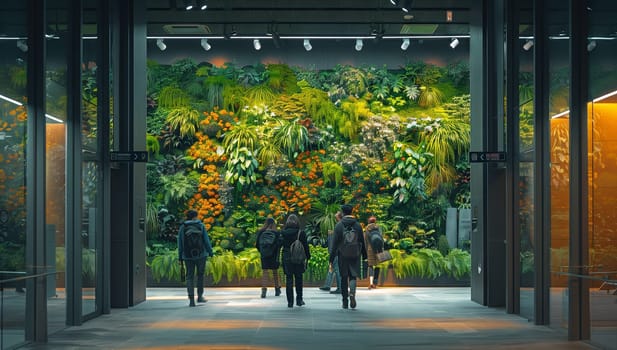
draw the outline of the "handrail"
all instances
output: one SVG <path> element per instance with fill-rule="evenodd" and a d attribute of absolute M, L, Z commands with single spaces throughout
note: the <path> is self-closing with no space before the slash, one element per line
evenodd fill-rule
<path fill-rule="evenodd" d="M 4 284 L 12 283 L 13 282 L 22 281 L 30 279 L 52 275 L 57 273 L 57 271 L 45 272 L 36 274 L 32 274 L 28 275 L 26 272 L 16 271 L 11 274 L 22 274 L 25 276 L 11 278 L 7 279 L 0 279 L 0 288 L 2 288 Z M 10 273 L 9 271 L 0 271 L 0 275 L 4 273 Z"/>
<path fill-rule="evenodd" d="M 587 275 L 577 274 L 573 273 L 565 272 L 552 271 L 554 274 L 562 276 L 573 277 L 582 278 L 590 280 L 605 282 L 612 283 L 617 283 L 617 279 L 614 280 L 612 279 L 595 277 Z"/>

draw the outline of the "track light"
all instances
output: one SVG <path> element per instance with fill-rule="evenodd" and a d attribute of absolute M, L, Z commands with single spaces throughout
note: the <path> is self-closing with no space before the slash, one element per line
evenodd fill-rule
<path fill-rule="evenodd" d="M 211 45 L 209 44 L 207 39 L 206 38 L 202 38 L 201 40 L 201 44 L 202 48 L 206 51 L 209 51 L 211 49 Z"/>
<path fill-rule="evenodd" d="M 206 10 L 208 6 L 207 4 L 207 0 L 200 0 L 199 3 L 199 9 L 203 11 L 204 10 Z"/>
<path fill-rule="evenodd" d="M 261 48 L 261 44 L 259 40 L 260 39 L 254 39 L 253 41 L 253 45 L 255 50 L 260 50 Z"/>
<path fill-rule="evenodd" d="M 588 43 L 587 47 L 587 51 L 590 52 L 594 50 L 597 46 L 597 42 L 595 40 L 592 40 Z"/>
<path fill-rule="evenodd" d="M 452 49 L 454 49 L 458 46 L 460 42 L 459 42 L 458 38 L 454 38 L 450 41 L 452 42 L 449 44 Z"/>
<path fill-rule="evenodd" d="M 401 45 L 401 50 L 407 50 L 410 44 L 410 40 L 409 38 L 405 38 L 404 40 L 403 38 L 403 41 Z"/>
<path fill-rule="evenodd" d="M 411 11 L 412 0 L 406 0 L 404 4 L 401 9 L 405 12 L 407 13 Z"/>
<path fill-rule="evenodd" d="M 184 6 L 186 11 L 192 10 L 195 6 L 195 0 L 184 0 Z"/>
<path fill-rule="evenodd" d="M 390 3 L 395 6 L 399 5 L 398 4 L 398 0 L 390 0 Z"/>
<path fill-rule="evenodd" d="M 312 46 L 309 39 L 304 39 L 303 45 L 306 51 L 310 51 L 312 50 Z"/>
<path fill-rule="evenodd" d="M 25 40 L 18 40 L 16 44 L 17 47 L 23 52 L 27 52 L 28 50 L 28 46 Z"/>
<path fill-rule="evenodd" d="M 355 48 L 356 51 L 361 51 L 363 47 L 363 40 L 361 39 L 356 39 Z"/>
<path fill-rule="evenodd" d="M 158 48 L 162 51 L 166 50 L 167 47 L 163 39 L 157 39 L 156 44 Z"/>
<path fill-rule="evenodd" d="M 530 39 L 531 40 L 527 40 L 523 46 L 523 48 L 525 51 L 529 51 L 533 46 L 534 45 L 534 41 Z"/>

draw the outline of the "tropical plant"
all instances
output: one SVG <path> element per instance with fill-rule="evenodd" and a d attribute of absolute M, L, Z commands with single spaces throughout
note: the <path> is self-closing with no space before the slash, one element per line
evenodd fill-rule
<path fill-rule="evenodd" d="M 329 185 L 339 186 L 342 180 L 344 170 L 340 164 L 330 161 L 328 161 L 323 163 L 322 167 L 322 171 L 325 184 L 331 184 Z"/>
<path fill-rule="evenodd" d="M 185 91 L 177 87 L 173 86 L 167 86 L 162 89 L 159 94 L 158 99 L 158 107 L 173 109 L 171 108 L 187 107 L 189 104 L 189 98 Z"/>
<path fill-rule="evenodd" d="M 257 179 L 256 175 L 259 164 L 249 149 L 244 146 L 233 151 L 225 166 L 226 171 L 225 174 L 225 181 L 236 187 L 236 189 L 239 193 L 255 184 Z"/>
<path fill-rule="evenodd" d="M 158 157 L 160 150 L 160 145 L 159 141 L 157 137 L 153 135 L 147 134 L 146 137 L 146 149 L 148 153 L 153 154 Z"/>
<path fill-rule="evenodd" d="M 297 79 L 294 72 L 288 65 L 284 64 L 268 64 L 266 67 L 268 74 L 267 84 L 273 91 L 288 94 L 292 94 L 298 92 L 299 88 L 297 84 Z"/>
<path fill-rule="evenodd" d="M 394 168 L 392 171 L 393 178 L 390 182 L 390 186 L 396 189 L 394 193 L 394 198 L 401 203 L 406 203 L 411 199 L 426 199 L 425 169 L 433 154 L 426 152 L 424 145 L 418 145 L 415 149 L 403 143 L 397 142 L 393 146 L 393 156 L 395 160 Z"/>
<path fill-rule="evenodd" d="M 421 86 L 420 90 L 420 94 L 418 98 L 418 105 L 424 108 L 428 108 L 433 107 L 440 105 L 443 101 L 443 94 L 437 87 L 427 86 Z"/>
<path fill-rule="evenodd" d="M 257 133 L 257 128 L 252 125 L 242 124 L 238 124 L 230 130 L 224 134 L 223 145 L 226 153 L 231 153 L 240 148 L 245 148 L 249 151 L 254 151 L 257 147 L 259 143 L 259 137 Z"/>
<path fill-rule="evenodd" d="M 195 176 L 192 174 L 187 175 L 181 172 L 170 175 L 165 175 L 161 176 L 161 181 L 164 191 L 164 201 L 166 205 L 173 203 L 178 203 L 188 199 L 195 193 L 197 187 L 198 181 Z"/>
<path fill-rule="evenodd" d="M 268 105 L 272 103 L 275 99 L 276 95 L 271 88 L 265 85 L 256 85 L 246 90 L 246 95 L 247 105 L 252 106 L 257 106 Z"/>
<path fill-rule="evenodd" d="M 179 107 L 171 110 L 168 115 L 166 121 L 173 130 L 179 132 L 180 137 L 185 138 L 192 138 L 199 129 L 200 117 L 200 113 L 196 110 L 189 107 Z"/>
<path fill-rule="evenodd" d="M 273 136 L 273 143 L 285 154 L 291 159 L 295 158 L 296 155 L 303 152 L 309 148 L 309 134 L 307 128 L 296 120 L 288 121 L 281 120 L 279 125 L 275 128 Z"/>

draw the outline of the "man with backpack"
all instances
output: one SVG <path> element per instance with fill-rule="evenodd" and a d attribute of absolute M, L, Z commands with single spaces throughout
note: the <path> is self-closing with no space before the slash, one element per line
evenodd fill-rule
<path fill-rule="evenodd" d="M 362 259 L 366 259 L 367 255 L 362 227 L 357 220 L 352 214 L 353 206 L 346 204 L 341 207 L 343 218 L 336 225 L 334 229 L 332 252 L 329 261 L 332 266 L 336 257 L 338 257 L 338 263 L 341 276 L 341 280 L 342 308 L 347 309 L 350 305 L 353 310 L 357 307 L 356 295 L 357 277 L 360 276 Z"/>
<path fill-rule="evenodd" d="M 203 298 L 204 286 L 204 280 L 206 257 L 213 256 L 213 252 L 210 240 L 205 227 L 201 220 L 197 219 L 197 212 L 194 210 L 189 210 L 186 215 L 186 219 L 180 227 L 178 234 L 178 246 L 179 262 L 186 265 L 186 282 L 189 301 L 189 306 L 195 307 L 194 287 L 195 273 L 197 274 L 197 303 L 203 303 L 207 301 Z"/>

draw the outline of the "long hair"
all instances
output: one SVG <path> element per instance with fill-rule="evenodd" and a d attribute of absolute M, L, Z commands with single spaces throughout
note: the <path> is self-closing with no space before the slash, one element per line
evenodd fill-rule
<path fill-rule="evenodd" d="M 268 230 L 276 230 L 276 223 L 274 219 L 270 217 L 268 217 L 265 221 L 261 228 L 258 230 L 261 232 Z"/>
<path fill-rule="evenodd" d="M 299 228 L 299 219 L 297 215 L 295 214 L 290 214 L 287 219 L 285 224 L 285 228 Z"/>

